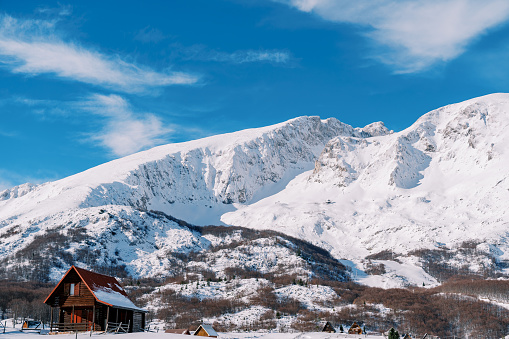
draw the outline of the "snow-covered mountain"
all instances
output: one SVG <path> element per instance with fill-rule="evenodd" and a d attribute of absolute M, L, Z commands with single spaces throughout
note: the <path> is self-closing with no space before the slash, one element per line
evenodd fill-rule
<path fill-rule="evenodd" d="M 339 136 L 330 140 L 317 160 L 314 169 L 298 176 L 288 184 L 285 190 L 258 202 L 223 215 L 222 222 L 256 228 L 263 228 L 269 224 L 280 231 L 307 239 L 328 249 L 337 257 L 358 260 L 372 254 L 386 250 L 404 254 L 417 249 L 452 248 L 459 247 L 465 242 L 476 242 L 479 252 L 493 253 L 496 260 L 509 260 L 509 249 L 507 239 L 509 232 L 509 215 L 506 207 L 509 196 L 509 153 L 507 149 L 509 142 L 509 94 L 495 94 L 444 107 L 425 114 L 410 127 L 398 133 L 368 138 Z"/>
<path fill-rule="evenodd" d="M 61 180 L 40 185 L 26 184 L 0 192 L 0 258 L 25 251 L 50 233 L 55 237 L 72 234 L 77 238 L 66 251 L 73 253 L 86 247 L 87 240 L 102 238 L 101 245 L 113 254 L 117 251 L 128 266 L 152 258 L 145 265 L 160 265 L 162 256 L 169 251 L 199 251 L 208 248 L 206 242 L 186 227 L 154 216 L 150 211 L 159 211 L 194 224 L 204 225 L 221 223 L 259 229 L 273 229 L 307 240 L 330 251 L 336 258 L 350 260 L 359 265 L 368 257 L 388 250 L 405 261 L 391 271 L 392 264 L 386 262 L 387 274 L 401 275 L 405 265 L 421 266 L 414 252 L 423 249 L 462 248 L 464 243 L 474 244 L 480 259 L 468 261 L 474 270 L 487 264 L 486 260 L 502 262 L 509 259 L 508 226 L 509 219 L 505 207 L 509 194 L 509 155 L 505 148 L 509 141 L 509 94 L 495 94 L 452 105 L 427 113 L 406 130 L 394 134 L 380 122 L 356 129 L 333 118 L 321 120 L 317 117 L 301 117 L 277 125 L 216 136 L 189 142 L 162 146 L 113 161 Z M 124 247 L 115 246 L 119 233 L 123 236 Z M 407 279 L 414 284 L 424 276 L 419 271 L 417 280 Z"/>
<path fill-rule="evenodd" d="M 8 224 L 15 220 L 22 223 L 32 220 L 39 220 L 63 211 L 107 205 L 127 206 L 140 210 L 159 210 L 196 224 L 218 224 L 220 215 L 227 211 L 235 210 L 231 203 L 244 203 L 253 201 L 275 193 L 297 174 L 312 168 L 314 161 L 328 141 L 335 136 L 365 137 L 388 133 L 387 129 L 380 123 L 369 125 L 362 129 L 355 129 L 334 119 L 321 120 L 317 117 L 302 117 L 277 125 L 211 137 L 191 142 L 162 146 L 110 162 L 61 180 L 40 185 L 25 184 L 0 193 L 0 220 Z"/>

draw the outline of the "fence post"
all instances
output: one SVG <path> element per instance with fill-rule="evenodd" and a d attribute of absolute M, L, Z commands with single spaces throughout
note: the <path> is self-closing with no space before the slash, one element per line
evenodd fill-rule
<path fill-rule="evenodd" d="M 118 332 L 122 325 L 122 322 L 120 322 L 117 327 L 115 333 L 119 333 Z"/>

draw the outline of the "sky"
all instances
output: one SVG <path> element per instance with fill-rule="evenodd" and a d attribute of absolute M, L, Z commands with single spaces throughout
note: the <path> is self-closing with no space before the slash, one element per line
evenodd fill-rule
<path fill-rule="evenodd" d="M 145 1 L 0 1 L 0 190 L 27 182 L 40 183 L 65 177 L 109 161 L 159 145 L 187 141 L 213 135 L 275 124 L 300 116 L 334 117 L 357 128 L 382 120 L 388 128 L 397 132 L 409 126 L 424 113 L 445 105 L 492 93 L 509 91 L 509 1 L 504 0 L 203 0 Z"/>

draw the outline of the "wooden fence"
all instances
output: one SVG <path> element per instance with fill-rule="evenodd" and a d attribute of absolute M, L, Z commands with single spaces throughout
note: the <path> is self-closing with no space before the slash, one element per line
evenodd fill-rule
<path fill-rule="evenodd" d="M 93 323 L 89 322 L 90 323 L 52 323 L 50 326 L 50 332 L 80 332 L 89 331 L 93 328 Z"/>
<path fill-rule="evenodd" d="M 106 327 L 105 332 L 124 333 L 128 333 L 129 331 L 130 325 L 130 321 L 126 324 L 121 322 L 119 323 L 108 322 Z"/>

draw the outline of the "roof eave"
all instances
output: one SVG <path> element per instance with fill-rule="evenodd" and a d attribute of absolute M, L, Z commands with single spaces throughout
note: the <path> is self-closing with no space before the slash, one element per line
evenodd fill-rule
<path fill-rule="evenodd" d="M 100 300 L 96 298 L 97 302 L 101 303 L 110 307 L 121 309 L 128 310 L 136 311 L 144 313 L 148 313 L 149 311 L 144 309 L 138 308 L 131 308 L 123 306 L 114 305 Z"/>
<path fill-rule="evenodd" d="M 65 278 L 71 270 L 72 269 L 74 268 L 74 265 L 72 265 L 63 276 L 51 292 L 48 296 L 44 301 L 44 303 L 48 303 L 47 302 L 51 297 L 56 290 L 60 285 Z M 78 271 L 76 270 L 75 270 L 76 272 Z"/>

